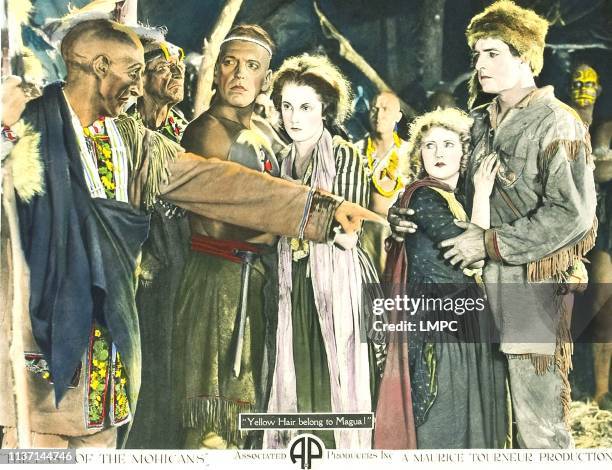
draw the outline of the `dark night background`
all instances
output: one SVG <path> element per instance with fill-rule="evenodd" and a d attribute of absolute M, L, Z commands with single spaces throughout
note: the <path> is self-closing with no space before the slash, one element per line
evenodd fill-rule
<path fill-rule="evenodd" d="M 464 31 L 469 19 L 491 2 L 484 0 L 441 0 L 424 2 L 419 0 L 319 0 L 319 6 L 324 13 L 353 46 L 403 99 L 420 111 L 424 105 L 426 89 L 432 89 L 437 83 L 423 79 L 423 64 L 433 60 L 421 48 L 423 31 L 434 23 L 431 4 L 439 4 L 443 26 L 441 81 L 450 82 L 470 70 L 469 57 Z M 547 39 L 544 69 L 538 80 L 539 85 L 553 84 L 559 98 L 566 100 L 569 81 L 569 65 L 574 60 L 585 60 L 595 67 L 603 84 L 603 92 L 595 108 L 596 118 L 610 117 L 612 113 L 612 0 L 523 0 L 516 3 L 533 8 L 552 22 Z M 307 51 L 325 51 L 349 76 L 355 85 L 362 85 L 370 98 L 374 88 L 354 66 L 339 56 L 337 43 L 324 37 L 311 0 L 245 0 L 236 21 L 259 23 L 271 34 L 279 47 L 272 64 L 275 68 L 288 56 Z M 168 29 L 167 39 L 181 46 L 188 52 L 200 52 L 203 38 L 209 34 L 225 1 L 219 0 L 139 0 L 138 21 L 156 26 L 165 25 Z M 68 0 L 34 0 L 35 12 L 34 21 L 40 25 L 48 18 L 62 16 L 67 12 Z M 467 93 L 465 81 L 454 91 L 460 105 L 464 107 Z M 73 0 L 72 5 L 79 8 L 89 0 Z M 595 43 L 603 47 L 578 49 Z M 431 5 L 426 12 L 423 6 L 427 4 Z"/>
<path fill-rule="evenodd" d="M 317 0 L 321 10 L 362 56 L 399 95 L 419 112 L 424 110 L 427 90 L 435 89 L 439 80 L 449 83 L 470 72 L 470 56 L 464 33 L 470 18 L 492 2 L 483 0 Z M 539 86 L 553 84 L 559 99 L 568 102 L 570 66 L 574 62 L 586 61 L 598 71 L 603 90 L 595 108 L 595 123 L 612 117 L 612 0 L 514 0 L 520 5 L 532 8 L 551 22 L 545 53 L 544 68 L 537 82 Z M 361 84 L 368 99 L 374 94 L 374 87 L 356 67 L 339 55 L 337 42 L 325 38 L 311 0 L 245 0 L 235 22 L 259 23 L 271 34 L 279 47 L 271 67 L 276 68 L 286 57 L 304 52 L 326 52 L 351 79 L 355 89 Z M 138 0 L 138 18 L 141 23 L 167 27 L 169 41 L 181 46 L 188 52 L 200 53 L 203 39 L 208 36 L 224 4 L 224 0 Z M 41 26 L 46 20 L 63 16 L 68 12 L 68 0 L 32 0 L 35 9 L 33 20 L 35 26 Z M 34 29 L 24 28 L 24 40 L 31 48 L 39 50 L 48 48 Z M 63 78 L 59 60 L 47 58 L 45 64 L 49 73 L 49 80 Z M 454 91 L 459 106 L 466 108 L 467 82 L 463 80 Z M 70 0 L 73 6 L 81 7 L 91 0 Z M 439 41 L 429 41 L 429 48 L 425 47 L 424 37 L 439 37 Z M 582 392 L 580 386 L 573 388 L 578 397 Z M 441 25 L 436 36 L 436 24 Z"/>

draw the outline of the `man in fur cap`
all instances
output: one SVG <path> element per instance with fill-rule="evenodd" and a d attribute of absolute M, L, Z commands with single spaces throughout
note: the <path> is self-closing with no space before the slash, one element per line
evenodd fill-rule
<path fill-rule="evenodd" d="M 480 90 L 496 96 L 492 102 L 472 110 L 475 121 L 472 130 L 473 150 L 467 172 L 466 200 L 470 201 L 474 190 L 472 177 L 484 158 L 494 151 L 501 164 L 491 199 L 491 229 L 485 231 L 473 225 L 466 225 L 466 232 L 458 237 L 442 242 L 441 246 L 449 249 L 443 257 L 463 267 L 487 258 L 484 278 L 491 307 L 500 329 L 501 348 L 508 358 L 511 396 L 518 429 L 518 443 L 523 448 L 568 448 L 573 444 L 566 421 L 571 398 L 568 380 L 572 347 L 569 329 L 573 299 L 566 284 L 585 271 L 581 259 L 594 245 L 596 203 L 591 151 L 587 130 L 573 110 L 556 99 L 551 86 L 537 88 L 534 79 L 542 69 L 547 21 L 531 11 L 504 0 L 495 3 L 473 18 L 465 32 L 473 54 L 475 79 Z"/>
<path fill-rule="evenodd" d="M 573 298 L 568 285 L 585 271 L 580 259 L 593 247 L 595 236 L 595 210 L 596 202 L 590 145 L 587 130 L 573 110 L 556 99 L 551 86 L 537 88 L 534 79 L 542 69 L 547 21 L 532 11 L 519 7 L 510 1 L 502 0 L 493 4 L 472 19 L 466 31 L 468 42 L 473 52 L 474 72 L 471 90 L 495 95 L 494 100 L 473 110 L 472 153 L 467 169 L 465 192 L 467 202 L 472 200 L 474 174 L 485 157 L 494 152 L 501 163 L 491 198 L 491 229 L 485 230 L 471 224 L 459 222 L 466 230 L 462 235 L 442 242 L 445 259 L 463 268 L 485 259 L 484 277 L 488 298 L 499 329 L 501 348 L 508 358 L 511 397 L 518 430 L 518 445 L 527 448 L 567 448 L 573 445 L 567 422 L 570 394 L 568 378 L 572 347 L 569 326 Z M 414 230 L 405 220 L 397 232 Z"/>

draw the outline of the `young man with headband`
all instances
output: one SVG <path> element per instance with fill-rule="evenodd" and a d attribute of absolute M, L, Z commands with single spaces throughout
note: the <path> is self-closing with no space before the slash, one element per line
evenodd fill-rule
<path fill-rule="evenodd" d="M 144 51 L 140 40 L 131 29 L 108 20 L 86 20 L 72 26 L 62 41 L 61 52 L 68 71 L 65 83 L 49 84 L 41 97 L 27 104 L 23 118 L 40 140 L 38 155 L 43 163 L 43 191 L 29 200 L 17 199 L 24 254 L 29 268 L 29 306 L 24 315 L 28 412 L 32 430 L 31 447 L 115 447 L 118 427 L 130 421 L 135 411 L 140 385 L 141 353 L 133 277 L 141 246 L 149 230 L 148 210 L 161 198 L 190 211 L 258 229 L 318 239 L 328 238 L 334 216 L 349 230 L 358 228 L 362 218 L 372 216 L 368 211 L 332 196 L 265 176 L 232 163 L 207 160 L 193 154 L 185 154 L 180 146 L 128 117 L 116 118 L 130 99 L 143 94 Z M 10 401 L 9 406 L 0 408 L 0 424 L 5 427 L 2 448 L 17 446 L 16 421 Z M 0 396 L 12 397 L 12 380 L 4 358 L 0 357 Z M 288 206 L 294 211 L 281 218 L 266 217 L 266 211 L 286 210 Z M 282 195 L 275 199 L 264 199 L 259 195 L 270 188 Z M 240 188 L 254 188 L 254 193 L 243 194 Z M 7 332 L 2 324 L 0 334 L 5 342 Z"/>
<path fill-rule="evenodd" d="M 227 446 L 249 447 L 255 444 L 238 430 L 238 413 L 262 410 L 267 386 L 265 360 L 274 356 L 273 351 L 267 350 L 266 331 L 274 325 L 267 317 L 264 298 L 275 294 L 273 260 L 268 265 L 267 260 L 273 255 L 276 236 L 247 229 L 190 213 L 192 243 L 177 303 L 173 345 L 176 397 L 182 409 L 185 447 L 223 448 Z M 233 28 L 223 42 L 215 67 L 215 93 L 210 108 L 187 127 L 182 143 L 188 150 L 210 158 L 233 161 L 261 172 L 278 175 L 278 164 L 267 138 L 257 130 L 251 121 L 256 97 L 270 88 L 272 73 L 269 67 L 274 46 L 269 34 L 257 25 L 240 25 Z M 276 199 L 283 196 L 272 188 L 260 193 L 261 199 Z M 271 218 L 285 218 L 292 209 L 288 208 L 265 215 Z M 260 190 L 248 187 L 226 189 L 239 190 L 246 196 Z"/>

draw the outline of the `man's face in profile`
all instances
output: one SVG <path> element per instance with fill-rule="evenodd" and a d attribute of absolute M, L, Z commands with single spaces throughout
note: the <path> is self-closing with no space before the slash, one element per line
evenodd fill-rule
<path fill-rule="evenodd" d="M 141 96 L 143 89 L 144 53 L 141 45 L 133 45 L 116 42 L 105 49 L 105 55 L 109 62 L 108 72 L 98 80 L 98 94 L 101 113 L 111 117 L 119 115 L 123 110 L 130 98 Z"/>

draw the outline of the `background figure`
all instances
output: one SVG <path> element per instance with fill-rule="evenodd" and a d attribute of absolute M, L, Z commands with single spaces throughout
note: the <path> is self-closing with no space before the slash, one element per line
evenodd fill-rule
<path fill-rule="evenodd" d="M 585 124 L 592 128 L 592 145 L 596 168 L 594 174 L 598 192 L 597 214 L 599 223 L 598 234 L 595 247 L 589 256 L 591 263 L 590 267 L 591 317 L 593 321 L 589 328 L 592 333 L 589 337 L 593 350 L 594 379 L 595 383 L 594 398 L 602 408 L 612 409 L 612 399 L 610 399 L 610 369 L 612 365 L 612 198 L 612 121 L 593 122 L 593 110 L 602 89 L 597 72 L 588 65 L 580 63 L 572 73 L 571 92 L 572 107 L 576 110 Z"/>
<path fill-rule="evenodd" d="M 369 316 L 362 303 L 362 292 L 377 282 L 377 276 L 367 256 L 357 246 L 357 237 L 337 232 L 333 244 L 310 243 L 300 238 L 281 238 L 278 245 L 279 265 L 279 304 L 277 338 L 276 358 L 268 412 L 369 412 L 372 408 L 372 399 L 375 389 L 374 377 L 376 369 L 365 336 Z M 369 198 L 369 182 L 359 154 L 352 145 L 329 132 L 328 126 L 342 124 L 349 110 L 351 89 L 345 78 L 325 56 L 302 55 L 285 60 L 275 75 L 272 96 L 292 143 L 282 154 L 281 174 L 283 178 L 321 188 L 365 206 Z M 313 431 L 322 438 L 327 448 L 369 448 L 371 444 L 371 431 L 354 430 Z M 276 447 L 286 445 L 286 435 L 271 431 L 266 433 L 265 446 Z"/>
<path fill-rule="evenodd" d="M 594 398 L 602 408 L 612 409 L 612 399 L 610 395 L 610 381 L 612 362 L 612 121 L 608 121 L 598 126 L 593 139 L 593 145 L 596 168 L 594 174 L 599 189 L 598 200 L 598 208 L 599 230 L 596 245 L 591 256 L 591 281 L 595 290 L 593 312 L 596 316 L 596 320 L 592 326 L 595 376 L 595 393 Z"/>
<path fill-rule="evenodd" d="M 601 86 L 599 82 L 599 78 L 597 72 L 590 66 L 586 64 L 578 64 L 571 72 L 571 87 L 570 91 L 571 103 L 572 108 L 576 111 L 584 124 L 590 128 L 593 121 L 593 112 L 596 101 L 601 92 Z"/>
<path fill-rule="evenodd" d="M 594 172 L 595 180 L 599 187 L 598 203 L 599 230 L 595 248 L 591 256 L 592 266 L 591 282 L 595 288 L 593 313 L 597 316 L 593 329 L 595 333 L 593 346 L 595 374 L 595 399 L 602 408 L 612 409 L 612 399 L 610 395 L 610 375 L 612 364 L 612 121 L 606 121 L 596 128 L 592 142 L 596 167 Z"/>
<path fill-rule="evenodd" d="M 393 93 L 385 90 L 376 95 L 369 111 L 370 133 L 363 139 L 355 144 L 365 158 L 367 173 L 371 180 L 369 208 L 385 218 L 389 208 L 395 201 L 400 190 L 408 183 L 412 182 L 418 173 L 420 165 L 418 160 L 411 160 L 407 152 L 407 143 L 399 137 L 396 131 L 397 126 L 402 117 L 399 98 Z M 362 246 L 373 262 L 380 277 L 383 273 L 386 257 L 385 240 L 390 234 L 390 229 L 365 223 L 363 228 L 361 239 Z"/>
<path fill-rule="evenodd" d="M 138 405 L 127 447 L 149 449 L 178 447 L 179 421 L 169 405 L 173 401 L 171 376 L 172 338 L 175 300 L 187 256 L 190 231 L 185 211 L 169 202 L 159 199 L 148 210 L 151 218 L 149 234 L 142 248 L 141 261 L 137 269 L 138 285 L 136 300 L 139 318 L 142 352 L 142 382 L 148 385 L 141 389 Z M 187 123 L 181 112 L 174 107 L 184 98 L 184 54 L 182 49 L 168 42 L 143 38 L 145 64 L 143 94 L 126 113 L 149 129 L 157 132 L 179 144 Z"/>
<path fill-rule="evenodd" d="M 439 108 L 443 109 L 455 107 L 457 106 L 455 97 L 450 89 L 443 87 L 439 87 L 432 92 L 428 97 L 427 104 L 428 111 L 433 111 Z"/>

